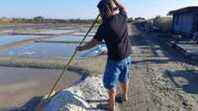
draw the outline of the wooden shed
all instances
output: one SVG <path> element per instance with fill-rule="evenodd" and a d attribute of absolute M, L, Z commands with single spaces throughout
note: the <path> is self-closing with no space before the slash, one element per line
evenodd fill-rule
<path fill-rule="evenodd" d="M 170 11 L 169 14 L 173 16 L 172 25 L 172 30 L 174 33 L 178 33 L 184 35 L 188 37 L 192 37 L 194 33 L 198 32 L 198 6 L 194 6 L 190 7 L 187 7 L 176 10 Z"/>

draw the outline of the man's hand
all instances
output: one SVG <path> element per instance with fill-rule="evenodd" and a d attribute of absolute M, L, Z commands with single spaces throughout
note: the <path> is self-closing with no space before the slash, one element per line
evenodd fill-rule
<path fill-rule="evenodd" d="M 75 49 L 78 51 L 83 51 L 83 46 L 79 46 Z"/>
<path fill-rule="evenodd" d="M 79 46 L 75 49 L 78 51 L 81 51 L 90 49 L 96 46 L 99 42 L 95 39 L 94 38 L 85 44 L 81 46 Z"/>
<path fill-rule="evenodd" d="M 120 10 L 122 10 L 127 13 L 127 9 L 126 8 L 120 1 L 121 0 L 112 0 L 114 3 L 119 9 Z"/>

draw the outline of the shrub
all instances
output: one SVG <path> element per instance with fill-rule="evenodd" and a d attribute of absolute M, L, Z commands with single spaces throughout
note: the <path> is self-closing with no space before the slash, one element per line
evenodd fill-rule
<path fill-rule="evenodd" d="M 171 23 L 172 25 L 171 21 L 172 23 L 172 18 L 170 17 L 161 17 L 159 16 L 155 18 L 154 21 L 154 25 L 160 29 L 160 31 L 165 32 L 170 32 L 171 30 Z"/>

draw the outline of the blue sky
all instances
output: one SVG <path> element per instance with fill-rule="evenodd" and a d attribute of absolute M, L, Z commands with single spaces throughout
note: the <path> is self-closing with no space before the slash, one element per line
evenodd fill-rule
<path fill-rule="evenodd" d="M 60 18 L 64 19 L 73 18 L 94 18 L 97 14 L 97 10 L 96 6 L 99 1 L 100 0 L 1 0 L 0 3 L 0 17 L 25 17 L 30 18 L 36 16 L 42 16 L 50 18 Z M 131 17 L 139 17 L 137 16 L 145 17 L 149 18 L 158 15 L 166 15 L 168 11 L 179 8 L 187 6 L 198 6 L 198 0 L 120 0 L 128 7 L 129 13 L 128 15 Z"/>

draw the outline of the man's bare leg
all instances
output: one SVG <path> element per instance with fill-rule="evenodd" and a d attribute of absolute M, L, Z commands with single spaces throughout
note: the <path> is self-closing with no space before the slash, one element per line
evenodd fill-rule
<path fill-rule="evenodd" d="M 108 94 L 109 92 L 109 102 L 108 100 L 109 106 L 109 111 L 115 111 L 115 104 L 116 90 L 114 89 L 110 89 L 112 90 L 109 90 Z"/>
<path fill-rule="evenodd" d="M 125 101 L 128 101 L 128 91 L 129 85 L 128 84 L 130 83 L 126 82 L 128 83 L 122 83 L 121 81 L 120 85 L 123 97 L 124 102 Z"/>

